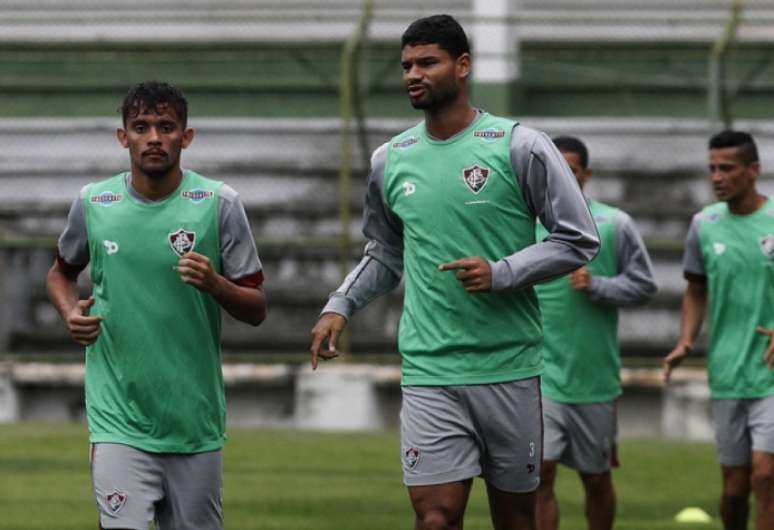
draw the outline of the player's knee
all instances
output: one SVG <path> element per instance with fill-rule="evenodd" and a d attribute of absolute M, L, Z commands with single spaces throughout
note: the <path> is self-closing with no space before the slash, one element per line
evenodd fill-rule
<path fill-rule="evenodd" d="M 455 514 L 445 510 L 439 509 L 433 509 L 417 515 L 416 519 L 417 523 L 416 530 L 455 530 L 459 529 L 462 518 L 461 514 Z"/>
<path fill-rule="evenodd" d="M 770 466 L 758 467 L 753 469 L 750 480 L 752 488 L 757 494 L 764 493 L 768 496 L 774 496 L 774 466 Z"/>
<path fill-rule="evenodd" d="M 603 473 L 589 473 L 583 474 L 583 482 L 588 493 L 592 495 L 600 495 L 606 493 L 612 489 L 612 480 L 609 472 Z"/>
<path fill-rule="evenodd" d="M 737 498 L 745 498 L 750 494 L 751 478 L 749 468 L 723 468 L 723 482 L 722 495 L 730 499 Z"/>

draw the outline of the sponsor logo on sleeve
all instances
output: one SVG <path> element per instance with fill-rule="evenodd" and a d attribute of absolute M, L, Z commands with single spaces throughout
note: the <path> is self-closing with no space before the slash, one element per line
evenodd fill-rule
<path fill-rule="evenodd" d="M 413 146 L 419 142 L 419 137 L 410 137 L 403 140 L 392 144 L 392 149 L 407 149 Z"/>
<path fill-rule="evenodd" d="M 169 234 L 168 235 L 168 240 L 171 247 L 177 256 L 181 257 L 185 254 L 194 250 L 196 239 L 196 233 L 192 231 L 188 231 L 182 228 L 181 228 L 174 232 Z"/>
<path fill-rule="evenodd" d="M 112 514 L 118 513 L 125 504 L 127 499 L 127 494 L 117 490 L 115 490 L 107 495 L 106 496 L 106 503 L 109 510 Z"/>
<path fill-rule="evenodd" d="M 119 202 L 123 200 L 123 195 L 114 193 L 109 191 L 104 191 L 96 195 L 91 195 L 90 201 L 92 204 L 96 204 L 101 206 L 108 207 L 115 203 Z"/>
<path fill-rule="evenodd" d="M 487 185 L 491 171 L 489 168 L 483 167 L 476 164 L 468 168 L 462 170 L 463 179 L 468 188 L 475 194 L 477 194 Z"/>
<path fill-rule="evenodd" d="M 765 257 L 771 260 L 774 260 L 774 234 L 769 234 L 759 239 L 759 245 L 761 250 Z"/>
<path fill-rule="evenodd" d="M 213 198 L 214 192 L 206 190 L 197 188 L 197 189 L 188 190 L 182 191 L 181 195 L 185 199 L 190 200 L 192 203 L 196 204 L 200 203 L 205 200 Z"/>
<path fill-rule="evenodd" d="M 479 138 L 485 142 L 493 142 L 503 138 L 505 135 L 505 131 L 501 129 L 493 128 L 488 128 L 486 129 L 474 131 L 474 137 Z"/>

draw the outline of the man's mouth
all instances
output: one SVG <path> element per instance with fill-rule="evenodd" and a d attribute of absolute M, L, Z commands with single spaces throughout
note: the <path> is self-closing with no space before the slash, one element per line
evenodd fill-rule
<path fill-rule="evenodd" d="M 426 86 L 421 85 L 410 85 L 408 88 L 408 92 L 409 96 L 413 98 L 417 98 L 421 96 L 427 92 Z"/>

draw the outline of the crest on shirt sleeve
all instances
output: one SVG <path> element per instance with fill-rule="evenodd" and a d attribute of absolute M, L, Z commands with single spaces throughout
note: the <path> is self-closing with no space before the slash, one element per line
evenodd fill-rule
<path fill-rule="evenodd" d="M 180 257 L 189 252 L 193 251 L 196 240 L 196 233 L 192 231 L 188 231 L 182 228 L 181 228 L 176 231 L 168 234 L 168 241 L 173 251 Z"/>
<path fill-rule="evenodd" d="M 491 173 L 491 169 L 476 164 L 463 170 L 463 179 L 468 188 L 475 194 L 478 194 L 486 185 L 489 179 Z"/>
<path fill-rule="evenodd" d="M 759 245 L 761 250 L 766 258 L 774 260 L 774 234 L 769 234 L 759 239 Z"/>

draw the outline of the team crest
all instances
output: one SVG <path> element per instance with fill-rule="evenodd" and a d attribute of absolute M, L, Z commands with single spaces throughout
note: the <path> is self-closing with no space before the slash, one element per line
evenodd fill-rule
<path fill-rule="evenodd" d="M 173 251 L 180 257 L 194 249 L 196 238 L 195 232 L 186 231 L 182 227 L 175 232 L 168 234 L 168 240 Z"/>
<path fill-rule="evenodd" d="M 106 501 L 108 509 L 114 514 L 119 512 L 126 502 L 127 494 L 119 491 L 115 490 L 106 496 Z"/>
<path fill-rule="evenodd" d="M 463 170 L 463 180 L 468 187 L 473 193 L 477 194 L 484 188 L 488 181 L 491 170 L 488 168 L 480 166 L 477 164 Z"/>
<path fill-rule="evenodd" d="M 774 234 L 769 234 L 759 240 L 759 245 L 761 250 L 766 257 L 770 259 L 774 259 Z"/>
<path fill-rule="evenodd" d="M 410 470 L 415 468 L 419 462 L 420 458 L 420 449 L 413 447 L 409 447 L 404 453 L 404 461 L 406 468 Z"/>

